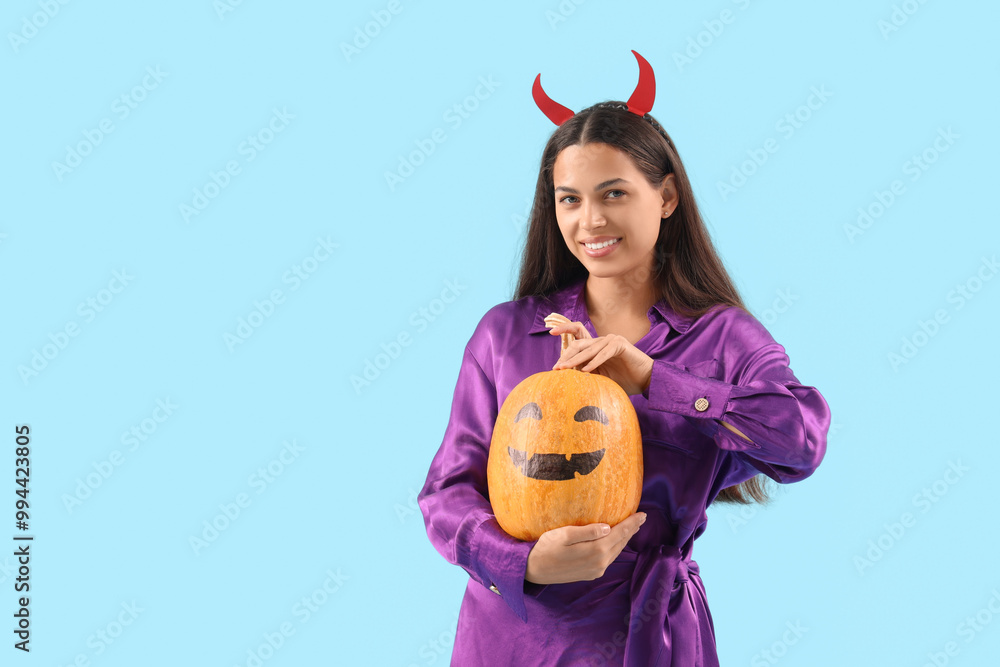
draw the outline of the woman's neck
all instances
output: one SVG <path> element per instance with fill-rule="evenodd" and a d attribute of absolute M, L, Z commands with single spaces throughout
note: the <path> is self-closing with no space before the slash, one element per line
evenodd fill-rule
<path fill-rule="evenodd" d="M 602 277 L 588 276 L 584 290 L 588 314 L 593 323 L 639 319 L 645 319 L 649 310 L 658 299 L 657 292 L 647 272 L 645 281 L 627 276 Z"/>

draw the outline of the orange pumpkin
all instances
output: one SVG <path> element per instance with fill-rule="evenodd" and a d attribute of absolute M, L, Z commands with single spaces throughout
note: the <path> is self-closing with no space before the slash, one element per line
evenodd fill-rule
<path fill-rule="evenodd" d="M 557 527 L 603 522 L 613 526 L 638 510 L 643 478 L 642 444 L 637 415 L 626 392 L 614 381 L 602 375 L 567 368 L 536 373 L 523 380 L 508 394 L 497 416 L 490 447 L 487 470 L 488 491 L 493 511 L 501 527 L 511 536 L 526 541 L 536 540 L 543 532 Z M 553 321 L 569 321 L 556 314 Z M 572 337 L 564 334 L 563 347 Z"/>

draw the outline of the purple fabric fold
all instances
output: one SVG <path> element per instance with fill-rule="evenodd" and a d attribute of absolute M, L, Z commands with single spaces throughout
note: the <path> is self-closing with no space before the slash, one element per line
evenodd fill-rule
<path fill-rule="evenodd" d="M 695 561 L 682 557 L 679 549 L 668 544 L 639 552 L 623 551 L 621 559 L 628 561 L 635 554 L 635 567 L 631 581 L 628 639 L 623 656 L 624 667 L 667 667 L 671 665 L 691 665 L 716 666 L 714 628 L 700 578 L 700 569 Z M 708 636 L 703 635 L 707 627 Z"/>

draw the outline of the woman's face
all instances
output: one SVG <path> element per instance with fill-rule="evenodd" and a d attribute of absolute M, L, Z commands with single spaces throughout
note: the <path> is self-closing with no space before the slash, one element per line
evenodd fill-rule
<path fill-rule="evenodd" d="M 662 216 L 672 214 L 678 202 L 673 173 L 666 176 L 660 189 L 652 187 L 627 154 L 606 143 L 567 146 L 558 154 L 553 169 L 556 218 L 564 239 L 572 253 L 578 258 L 593 277 L 628 276 L 629 272 L 640 268 L 652 270 L 654 251 Z"/>

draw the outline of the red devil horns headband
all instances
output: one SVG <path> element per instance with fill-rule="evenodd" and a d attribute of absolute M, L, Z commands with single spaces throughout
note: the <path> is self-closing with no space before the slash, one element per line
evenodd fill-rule
<path fill-rule="evenodd" d="M 651 110 L 655 96 L 655 81 L 652 67 L 643 57 L 634 50 L 631 50 L 639 64 L 639 78 L 636 88 L 628 100 L 627 104 L 628 110 L 641 117 Z M 536 77 L 531 91 L 536 104 L 553 123 L 560 125 L 574 115 L 575 112 L 549 98 L 542 88 L 539 73 Z"/>

